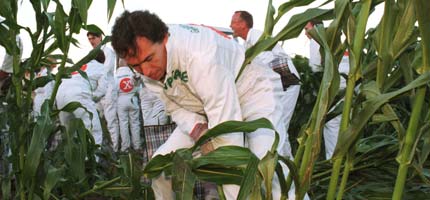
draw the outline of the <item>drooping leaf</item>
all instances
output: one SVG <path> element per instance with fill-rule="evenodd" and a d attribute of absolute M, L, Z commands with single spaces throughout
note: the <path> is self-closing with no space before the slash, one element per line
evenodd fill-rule
<path fill-rule="evenodd" d="M 97 25 L 93 24 L 89 24 L 85 27 L 83 28 L 89 32 L 92 32 L 99 33 L 103 35 L 105 35 L 104 33 Z"/>
<path fill-rule="evenodd" d="M 240 190 L 237 199 L 239 200 L 243 200 L 247 199 L 248 196 L 255 187 L 256 184 L 260 189 L 261 182 L 258 182 L 259 179 L 257 177 L 261 176 L 258 172 L 258 165 L 260 160 L 255 156 L 252 156 L 248 164 L 244 174 L 244 178 L 243 178 L 240 186 Z"/>
<path fill-rule="evenodd" d="M 278 160 L 278 155 L 275 153 L 268 152 L 261 160 L 258 166 L 260 173 L 262 176 L 264 182 L 266 194 L 266 199 L 272 199 L 272 181 L 274 176 L 275 170 Z M 285 177 L 279 177 L 283 179 Z"/>
<path fill-rule="evenodd" d="M 173 164 L 174 166 L 172 170 L 172 187 L 175 194 L 176 199 L 181 200 L 187 200 L 193 198 L 193 191 L 194 185 L 198 177 L 192 172 L 192 168 L 190 167 L 189 162 L 192 158 L 191 151 L 187 150 L 179 150 L 174 154 L 173 159 Z"/>
<path fill-rule="evenodd" d="M 273 126 L 270 121 L 264 118 L 261 118 L 256 120 L 247 122 L 235 121 L 227 121 L 220 124 L 210 129 L 201 137 L 199 139 L 191 149 L 193 151 L 199 146 L 200 146 L 210 138 L 218 136 L 226 133 L 241 132 L 253 132 L 259 128 L 263 128 L 274 129 Z M 277 146 L 277 141 L 275 142 Z"/>

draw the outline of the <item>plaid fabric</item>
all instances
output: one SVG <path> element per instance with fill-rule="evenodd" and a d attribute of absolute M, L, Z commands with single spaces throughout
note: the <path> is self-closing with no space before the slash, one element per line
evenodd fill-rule
<path fill-rule="evenodd" d="M 160 125 L 144 126 L 143 128 L 144 136 L 141 138 L 144 138 L 144 151 L 143 160 L 144 166 L 148 163 L 150 159 L 158 148 L 166 141 L 176 127 L 176 124 L 169 124 L 165 125 Z"/>
<path fill-rule="evenodd" d="M 147 166 L 146 165 L 152 157 L 154 153 L 168 138 L 174 130 L 176 128 L 176 124 L 168 124 L 164 125 L 160 125 L 144 126 L 143 128 L 143 132 L 144 136 L 142 137 L 144 140 L 143 145 L 144 143 L 143 162 L 143 167 Z M 204 200 L 204 190 L 203 186 L 201 182 L 197 181 L 195 185 L 194 190 L 195 199 L 200 200 Z M 143 182 L 150 184 L 150 180 L 149 180 L 145 178 Z"/>
<path fill-rule="evenodd" d="M 290 72 L 288 65 L 288 58 L 284 57 L 276 57 L 274 60 L 269 63 L 269 65 L 273 70 L 279 74 L 280 74 L 283 87 L 283 90 L 286 91 L 289 86 L 292 85 L 299 85 L 299 80 L 296 76 L 296 75 Z"/>

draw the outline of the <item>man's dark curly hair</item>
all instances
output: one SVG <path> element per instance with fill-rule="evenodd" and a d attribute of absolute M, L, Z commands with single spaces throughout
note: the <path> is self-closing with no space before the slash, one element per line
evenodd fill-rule
<path fill-rule="evenodd" d="M 120 17 L 116 19 L 115 23 L 112 29 L 111 43 L 118 56 L 123 59 L 126 56 L 137 56 L 137 48 L 136 39 L 138 36 L 147 38 L 154 43 L 162 42 L 165 36 L 168 32 L 168 28 L 164 22 L 156 15 L 147 11 L 137 11 L 131 12 L 125 11 Z"/>

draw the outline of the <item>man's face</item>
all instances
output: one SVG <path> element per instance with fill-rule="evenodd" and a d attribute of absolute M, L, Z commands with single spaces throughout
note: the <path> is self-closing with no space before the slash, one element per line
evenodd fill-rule
<path fill-rule="evenodd" d="M 244 31 L 246 27 L 246 24 L 244 20 L 240 17 L 240 13 L 235 13 L 232 17 L 230 27 L 231 28 L 233 32 L 233 36 L 236 37 L 241 37 L 243 39 L 247 39 L 245 38 L 244 37 Z"/>
<path fill-rule="evenodd" d="M 101 37 L 98 37 L 94 35 L 89 34 L 87 37 L 89 41 L 93 48 L 94 48 L 100 44 L 101 42 Z"/>
<path fill-rule="evenodd" d="M 310 40 L 312 38 L 311 35 L 307 32 L 313 29 L 314 27 L 312 23 L 310 22 L 308 22 L 305 26 L 305 34 Z"/>
<path fill-rule="evenodd" d="M 128 65 L 138 72 L 154 80 L 162 81 L 165 76 L 166 72 L 167 60 L 167 54 L 165 45 L 166 45 L 168 37 L 166 35 L 163 41 L 159 43 L 154 43 L 145 37 L 136 37 L 137 51 L 137 56 L 130 56 L 126 55 L 124 59 L 125 59 Z"/>

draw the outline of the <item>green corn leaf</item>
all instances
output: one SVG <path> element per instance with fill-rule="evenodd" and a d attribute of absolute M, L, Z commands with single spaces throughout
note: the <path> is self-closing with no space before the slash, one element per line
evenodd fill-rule
<path fill-rule="evenodd" d="M 40 1 L 43 7 L 43 10 L 46 11 L 50 2 L 50 0 L 42 0 Z"/>
<path fill-rule="evenodd" d="M 207 154 L 196 158 L 192 160 L 192 164 L 191 162 L 193 168 L 198 168 L 205 165 L 214 164 L 218 164 L 222 163 L 224 167 L 225 166 L 233 166 L 231 167 L 237 166 L 246 165 L 249 160 L 253 155 L 251 151 L 247 148 L 236 146 L 222 146 Z"/>
<path fill-rule="evenodd" d="M 362 110 L 356 115 L 358 116 L 353 116 L 353 120 L 349 126 L 348 129 L 339 134 L 338 143 L 337 143 L 333 157 L 335 159 L 339 156 L 344 155 L 355 141 L 357 139 L 360 132 L 366 123 L 370 118 L 382 105 L 386 103 L 393 98 L 399 95 L 426 84 L 430 81 L 430 73 L 428 71 L 422 75 L 409 84 L 402 88 L 398 90 L 392 92 L 379 95 L 369 99 L 364 102 Z M 365 86 L 365 88 L 370 87 L 376 87 L 375 82 L 372 82 Z"/>
<path fill-rule="evenodd" d="M 77 8 L 72 7 L 70 12 L 68 20 L 69 28 L 70 29 L 72 33 L 76 33 L 77 34 L 79 33 L 82 27 L 83 22 L 82 22 L 79 11 Z"/>
<path fill-rule="evenodd" d="M 87 0 L 73 0 L 72 3 L 73 7 L 77 8 L 81 19 L 84 25 L 85 26 L 87 22 L 88 10 L 91 4 L 91 1 Z"/>
<path fill-rule="evenodd" d="M 268 152 L 261 160 L 258 166 L 260 173 L 262 176 L 264 182 L 266 194 L 266 199 L 272 199 L 272 182 L 278 160 L 278 154 L 274 153 Z M 284 176 L 280 178 L 284 179 Z"/>
<path fill-rule="evenodd" d="M 430 19 L 428 18 L 428 14 L 430 10 L 430 6 L 427 1 L 423 0 L 415 0 L 417 5 L 415 7 L 417 11 L 417 15 L 416 16 L 418 20 L 419 24 L 420 36 L 422 38 L 423 56 L 423 65 L 426 69 L 424 70 L 429 70 L 430 60 L 430 49 L 429 51 L 430 43 Z"/>
<path fill-rule="evenodd" d="M 48 137 L 52 132 L 54 128 L 54 124 L 49 115 L 49 113 L 43 111 L 44 115 L 38 117 L 35 126 L 33 130 L 32 135 L 25 162 L 25 166 L 23 170 L 24 177 L 29 177 L 25 181 L 29 186 L 36 176 L 37 170 L 41 161 L 42 152 L 44 151 Z M 46 101 L 42 106 L 42 110 L 50 109 Z"/>
<path fill-rule="evenodd" d="M 393 41 L 397 41 L 392 43 L 393 59 L 396 59 L 412 42 L 416 41 L 416 38 L 410 38 L 413 36 L 414 30 L 414 25 L 416 21 L 414 5 L 413 1 L 407 1 L 407 6 L 400 20 L 397 31 L 394 37 Z"/>
<path fill-rule="evenodd" d="M 258 165 L 260 160 L 255 156 L 252 156 L 248 164 L 244 174 L 244 178 L 243 178 L 240 186 L 240 190 L 237 199 L 240 200 L 245 200 L 254 188 L 254 192 L 260 192 L 259 190 L 261 183 L 261 179 L 257 179 L 260 175 L 258 172 Z M 255 186 L 257 185 L 258 187 L 258 191 L 255 191 Z"/>
<path fill-rule="evenodd" d="M 281 167 L 280 163 L 277 163 L 275 170 L 275 171 L 277 175 L 279 180 L 279 184 L 281 189 L 281 196 L 280 200 L 286 200 L 288 197 L 288 192 L 290 188 L 287 184 L 286 180 L 286 176 L 283 172 L 282 165 Z"/>
<path fill-rule="evenodd" d="M 89 24 L 83 28 L 89 32 L 102 33 L 100 34 L 105 35 L 104 33 L 97 25 L 93 24 Z M 108 42 L 107 40 L 106 42 Z"/>
<path fill-rule="evenodd" d="M 256 120 L 247 122 L 235 121 L 227 121 L 220 124 L 219 124 L 211 129 L 210 129 L 201 137 L 199 139 L 191 149 L 193 152 L 199 146 L 200 146 L 210 138 L 218 136 L 223 134 L 237 132 L 248 132 L 246 133 L 252 132 L 258 129 L 259 128 L 266 128 L 274 130 L 273 126 L 270 121 L 264 118 L 261 118 Z M 279 140 L 279 136 L 276 132 L 277 139 L 278 138 L 273 144 L 277 146 Z"/>
<path fill-rule="evenodd" d="M 67 50 L 66 49 L 67 44 L 66 43 L 66 26 L 67 16 L 63 9 L 63 7 L 61 4 L 57 4 L 54 18 L 53 23 L 54 33 L 56 37 L 58 44 L 59 47 L 63 53 L 66 53 Z"/>
<path fill-rule="evenodd" d="M 56 168 L 52 166 L 49 166 L 49 167 L 44 184 L 43 191 L 43 199 L 50 199 L 51 194 L 52 190 L 58 182 L 59 182 L 63 175 L 64 170 L 60 168 Z"/>
<path fill-rule="evenodd" d="M 278 14 L 276 22 L 278 22 L 278 21 L 281 17 L 292 9 L 297 7 L 309 5 L 311 3 L 315 1 L 316 0 L 291 0 L 289 1 L 288 1 L 279 6 L 278 10 Z"/>
<path fill-rule="evenodd" d="M 421 151 L 419 154 L 419 165 L 422 166 L 423 166 L 426 161 L 427 161 L 430 154 L 430 122 L 428 122 L 423 125 L 420 131 L 421 133 L 422 131 L 422 139 L 421 139 L 423 142 L 422 146 Z"/>
<path fill-rule="evenodd" d="M 298 169 L 294 162 L 288 158 L 287 157 L 279 156 L 278 159 L 282 162 L 288 167 L 289 171 L 289 176 L 291 176 L 293 181 L 295 185 L 295 195 L 298 196 L 299 196 L 299 192 L 300 188 L 298 187 L 300 184 L 300 178 Z M 282 171 L 282 169 L 280 163 L 278 163 L 276 167 L 276 169 L 278 176 L 282 173 L 277 171 Z M 280 188 L 286 190 L 281 192 L 283 193 L 281 194 L 288 194 L 288 191 L 290 188 Z M 285 176 L 283 180 L 282 181 L 279 177 L 281 187 L 282 187 L 283 184 L 286 184 L 285 180 Z"/>
<path fill-rule="evenodd" d="M 293 38 L 297 37 L 303 30 L 303 29 L 307 22 L 311 20 L 312 19 L 329 19 L 333 17 L 333 10 L 329 9 L 321 9 L 313 8 L 307 10 L 303 13 L 292 16 L 288 23 L 274 38 L 278 39 L 282 41 Z"/>
<path fill-rule="evenodd" d="M 86 178 L 85 167 L 86 169 L 85 161 L 87 154 L 87 149 L 89 145 L 87 142 L 86 137 L 90 134 L 83 123 L 81 119 L 74 119 L 69 122 L 69 129 L 67 130 L 65 139 L 64 143 L 65 155 L 64 155 L 66 162 L 68 165 L 71 173 L 69 174 L 77 181 L 81 181 Z"/>
<path fill-rule="evenodd" d="M 145 167 L 143 171 L 144 175 L 148 178 L 152 178 L 156 177 L 162 173 L 162 172 L 168 168 L 171 168 L 173 160 L 174 153 L 169 153 L 171 154 L 162 155 L 158 155 L 152 158 Z"/>
<path fill-rule="evenodd" d="M 172 170 L 172 187 L 174 191 L 177 200 L 188 200 L 193 198 L 193 191 L 194 185 L 198 177 L 193 173 L 188 161 L 192 159 L 191 151 L 185 150 L 179 150 L 174 154 L 173 159 L 173 164 L 174 166 Z"/>
<path fill-rule="evenodd" d="M 109 22 L 111 18 L 116 4 L 116 0 L 108 0 L 107 13 L 107 17 Z"/>
<path fill-rule="evenodd" d="M 137 199 L 139 198 L 142 191 L 140 180 L 142 173 L 141 167 L 140 166 L 137 162 L 134 154 L 130 153 L 128 155 L 124 155 L 120 156 L 120 163 L 125 175 L 126 175 L 132 188 L 132 190 L 127 198 L 131 199 Z"/>
<path fill-rule="evenodd" d="M 227 168 L 223 166 L 215 165 L 206 165 L 204 166 L 193 170 L 193 173 L 197 176 L 199 180 L 211 182 L 218 184 L 216 185 L 229 184 L 233 184 L 240 185 L 242 181 L 244 173 L 243 174 L 243 169 L 235 168 Z"/>
<path fill-rule="evenodd" d="M 273 29 L 275 25 L 274 19 L 275 9 L 272 4 L 272 0 L 269 0 L 268 5 L 266 16 L 264 31 L 264 34 L 267 36 L 271 36 L 272 34 Z"/>
<path fill-rule="evenodd" d="M 90 51 L 85 57 L 80 60 L 75 64 L 71 67 L 66 68 L 66 74 L 69 74 L 75 71 L 78 71 L 82 65 L 86 64 L 87 63 L 96 57 L 100 50 L 101 52 L 101 47 L 109 41 L 110 41 L 110 37 L 105 37 L 101 43 L 95 48 Z"/>

